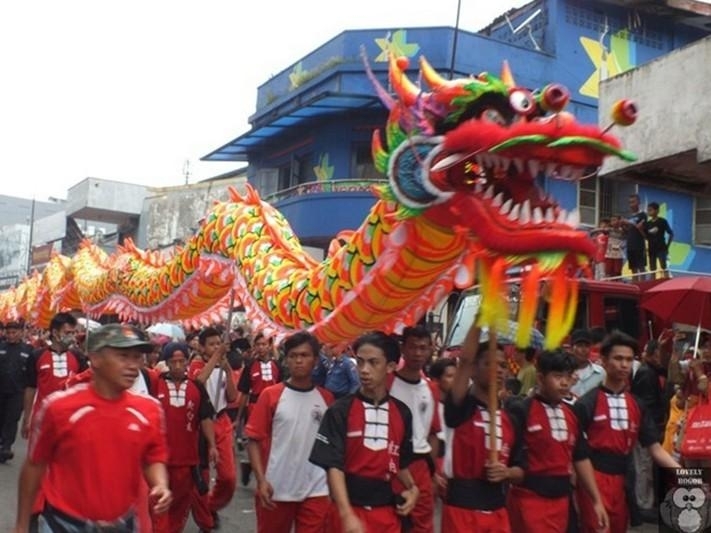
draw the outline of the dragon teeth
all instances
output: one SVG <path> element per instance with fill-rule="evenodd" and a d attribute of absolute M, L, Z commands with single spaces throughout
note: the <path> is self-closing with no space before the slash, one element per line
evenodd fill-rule
<path fill-rule="evenodd" d="M 557 217 L 556 222 L 562 224 L 567 224 L 567 211 L 564 209 L 560 209 L 560 210 Z"/>
<path fill-rule="evenodd" d="M 557 167 L 556 163 L 552 162 L 550 162 L 546 164 L 545 171 L 546 176 L 553 176 L 555 172 Z"/>
<path fill-rule="evenodd" d="M 465 159 L 467 157 L 463 154 L 459 153 L 455 153 L 447 156 L 442 159 L 432 166 L 431 171 L 437 172 L 438 171 L 444 170 L 453 166 Z"/>
<path fill-rule="evenodd" d="M 504 194 L 501 192 L 496 195 L 492 201 L 492 206 L 496 207 L 500 207 L 503 203 Z"/>
<path fill-rule="evenodd" d="M 492 184 L 486 191 L 484 194 L 484 199 L 492 199 L 494 195 L 494 188 Z"/>
<path fill-rule="evenodd" d="M 475 185 L 475 189 L 474 189 L 476 194 L 481 194 L 483 190 L 483 186 L 481 182 L 477 181 Z"/>
<path fill-rule="evenodd" d="M 512 199 L 508 199 L 501 207 L 499 212 L 503 215 L 507 215 L 511 209 L 513 203 Z"/>
<path fill-rule="evenodd" d="M 534 224 L 541 224 L 543 221 L 543 213 L 540 207 L 537 207 L 533 209 L 532 214 L 532 219 Z"/>
<path fill-rule="evenodd" d="M 522 205 L 521 210 L 519 217 L 519 223 L 524 224 L 528 224 L 531 220 L 531 212 L 530 201 L 526 200 Z"/>
<path fill-rule="evenodd" d="M 515 204 L 517 205 L 514 205 L 508 216 L 508 219 L 512 221 L 517 221 L 519 217 L 520 209 L 520 204 Z"/>
<path fill-rule="evenodd" d="M 553 207 L 549 207 L 546 211 L 544 217 L 546 222 L 549 223 L 553 223 L 555 220 L 555 215 Z"/>
<path fill-rule="evenodd" d="M 565 179 L 570 179 L 572 171 L 573 171 L 573 167 L 569 165 L 566 165 L 561 167 L 559 174 L 560 178 Z"/>
<path fill-rule="evenodd" d="M 519 174 L 523 173 L 525 168 L 524 161 L 520 158 L 515 158 L 513 161 Z"/>
<path fill-rule="evenodd" d="M 480 166 L 484 166 L 485 164 L 484 154 L 478 153 L 475 157 L 475 158 L 477 162 Z"/>

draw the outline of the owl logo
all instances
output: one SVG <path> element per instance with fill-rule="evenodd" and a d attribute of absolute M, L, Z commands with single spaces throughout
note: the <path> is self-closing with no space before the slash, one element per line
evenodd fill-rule
<path fill-rule="evenodd" d="M 677 531 L 684 533 L 700 533 L 706 530 L 711 524 L 711 515 L 707 501 L 706 487 L 695 487 L 691 488 L 677 487 L 668 491 L 660 507 L 660 515 L 665 524 Z"/>

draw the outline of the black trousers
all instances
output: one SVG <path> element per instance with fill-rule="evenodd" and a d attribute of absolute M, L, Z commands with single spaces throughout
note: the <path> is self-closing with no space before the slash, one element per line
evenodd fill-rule
<path fill-rule="evenodd" d="M 10 450 L 16 439 L 19 421 L 23 411 L 24 392 L 21 391 L 12 395 L 0 394 L 0 447 L 4 450 Z"/>

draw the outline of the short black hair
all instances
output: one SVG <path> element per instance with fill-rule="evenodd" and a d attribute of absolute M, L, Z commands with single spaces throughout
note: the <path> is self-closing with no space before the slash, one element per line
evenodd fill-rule
<path fill-rule="evenodd" d="M 288 355 L 289 351 L 303 344 L 308 344 L 311 348 L 314 357 L 318 357 L 320 352 L 320 344 L 317 338 L 307 331 L 299 331 L 286 338 L 283 346 L 285 355 Z"/>
<path fill-rule="evenodd" d="M 221 332 L 217 328 L 213 327 L 206 327 L 199 332 L 198 338 L 200 346 L 205 346 L 206 341 L 210 337 L 216 336 L 221 337 Z"/>
<path fill-rule="evenodd" d="M 652 202 L 648 203 L 648 208 L 652 208 L 658 211 L 659 209 L 659 204 L 656 202 Z"/>
<path fill-rule="evenodd" d="M 50 331 L 60 329 L 66 324 L 67 324 L 73 327 L 76 327 L 78 323 L 75 317 L 69 313 L 63 312 L 55 314 L 50 323 L 49 328 Z"/>
<path fill-rule="evenodd" d="M 408 338 L 423 339 L 428 339 L 431 343 L 431 337 L 430 333 L 424 326 L 420 325 L 409 327 L 404 328 L 401 338 L 403 345 L 407 340 Z"/>
<path fill-rule="evenodd" d="M 526 348 L 519 348 L 518 350 L 522 353 L 523 353 L 526 361 L 528 362 L 532 362 L 535 358 L 537 351 L 534 347 L 528 347 Z"/>
<path fill-rule="evenodd" d="M 589 332 L 592 344 L 598 344 L 603 340 L 607 333 L 604 327 L 598 326 L 590 328 Z"/>
<path fill-rule="evenodd" d="M 432 379 L 440 379 L 444 374 L 445 370 L 449 367 L 457 367 L 457 362 L 454 358 L 446 357 L 441 357 L 430 366 L 429 371 L 429 377 Z"/>
<path fill-rule="evenodd" d="M 558 372 L 573 373 L 577 368 L 577 364 L 573 356 L 569 353 L 560 349 L 554 350 L 545 350 L 539 355 L 536 367 L 537 371 L 544 375 L 544 376 L 552 372 Z"/>
<path fill-rule="evenodd" d="M 504 383 L 504 387 L 506 391 L 508 391 L 513 395 L 519 395 L 521 391 L 522 387 L 522 382 L 516 378 L 507 378 Z"/>
<path fill-rule="evenodd" d="M 353 351 L 357 352 L 359 348 L 367 344 L 374 346 L 382 350 L 386 358 L 387 362 L 398 363 L 400 359 L 400 347 L 398 342 L 391 336 L 381 331 L 372 331 L 361 336 L 353 343 Z"/>
<path fill-rule="evenodd" d="M 634 354 L 638 355 L 638 343 L 634 338 L 620 331 L 616 331 L 606 336 L 603 340 L 600 349 L 601 356 L 607 358 L 614 346 L 625 346 L 631 348 Z"/>
<path fill-rule="evenodd" d="M 485 341 L 479 343 L 475 357 L 475 364 L 479 364 L 481 361 L 487 354 L 489 350 L 489 342 Z M 503 346 L 497 342 L 496 346 L 496 350 L 503 350 Z"/>

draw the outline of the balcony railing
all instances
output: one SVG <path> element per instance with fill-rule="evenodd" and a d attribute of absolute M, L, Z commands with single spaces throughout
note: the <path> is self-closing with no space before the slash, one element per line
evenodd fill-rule
<path fill-rule="evenodd" d="M 276 203 L 292 197 L 303 196 L 314 194 L 331 193 L 364 192 L 370 191 L 373 186 L 386 184 L 387 180 L 338 179 L 337 179 L 335 180 L 329 180 L 306 182 L 277 192 L 266 196 L 265 200 L 270 203 Z"/>

